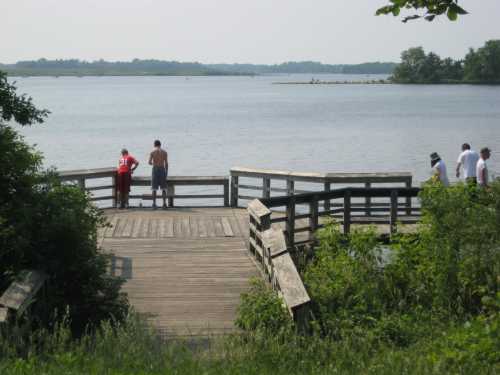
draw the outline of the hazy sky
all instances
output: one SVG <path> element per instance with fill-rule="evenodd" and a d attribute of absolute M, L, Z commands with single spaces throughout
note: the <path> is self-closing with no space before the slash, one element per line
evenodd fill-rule
<path fill-rule="evenodd" d="M 460 4 L 472 13 L 453 22 L 442 19 L 433 22 L 419 21 L 404 24 L 392 16 L 374 16 L 375 9 L 389 1 L 387 0 L 169 0 L 0 0 L 0 62 L 9 63 L 19 60 L 45 58 L 76 58 L 90 60 L 102 58 L 108 60 L 129 60 L 133 58 L 151 58 L 181 61 L 275 63 L 293 60 L 314 60 L 326 63 L 357 63 L 367 61 L 398 61 L 401 50 L 420 45 L 443 56 L 462 57 L 470 46 L 477 47 L 489 39 L 500 39 L 500 0 L 463 0 Z"/>

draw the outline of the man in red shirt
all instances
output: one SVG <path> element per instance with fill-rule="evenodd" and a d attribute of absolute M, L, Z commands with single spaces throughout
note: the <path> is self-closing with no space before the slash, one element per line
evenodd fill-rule
<path fill-rule="evenodd" d="M 122 156 L 119 161 L 119 165 L 117 173 L 117 188 L 119 195 L 120 205 L 120 209 L 128 207 L 128 200 L 130 189 L 132 172 L 138 167 L 139 163 L 136 159 L 129 154 L 127 149 L 122 149 L 121 154 Z"/>

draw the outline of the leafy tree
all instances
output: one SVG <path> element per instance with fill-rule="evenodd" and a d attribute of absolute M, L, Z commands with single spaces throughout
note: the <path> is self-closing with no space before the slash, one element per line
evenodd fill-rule
<path fill-rule="evenodd" d="M 402 21 L 405 22 L 419 18 L 423 18 L 429 21 L 433 21 L 438 16 L 446 14 L 449 20 L 453 21 L 457 20 L 459 15 L 463 15 L 467 14 L 467 11 L 458 5 L 459 0 L 390 0 L 390 4 L 387 5 L 380 8 L 376 11 L 376 15 L 391 14 L 395 16 L 399 16 L 402 9 L 405 10 L 413 10 L 418 13 L 403 17 Z"/>
<path fill-rule="evenodd" d="M 484 46 L 475 51 L 474 49 L 470 49 L 468 54 L 466 55 L 464 63 L 465 79 L 469 81 L 488 82 L 500 82 L 500 40 L 491 40 L 486 42 Z"/>
<path fill-rule="evenodd" d="M 120 319 L 124 317 L 128 306 L 125 296 L 120 293 L 121 280 L 110 276 L 106 272 L 108 257 L 100 252 L 97 246 L 97 227 L 104 224 L 104 216 L 90 201 L 88 196 L 75 187 L 61 184 L 53 171 L 45 172 L 42 168 L 42 156 L 27 144 L 11 125 L 14 121 L 23 126 L 41 123 L 49 112 L 37 109 L 29 97 L 17 95 L 15 86 L 9 83 L 4 73 L 0 72 L 0 157 L 2 161 L 2 171 L 0 178 L 0 291 L 4 290 L 22 269 L 35 269 L 44 271 L 49 276 L 47 291 L 41 303 L 37 303 L 32 307 L 34 320 L 37 325 L 51 326 L 56 310 L 61 316 L 67 310 L 75 332 L 81 332 L 89 324 L 113 317 Z"/>

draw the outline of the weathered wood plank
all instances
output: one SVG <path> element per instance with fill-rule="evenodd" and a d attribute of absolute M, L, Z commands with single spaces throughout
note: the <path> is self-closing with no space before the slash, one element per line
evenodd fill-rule
<path fill-rule="evenodd" d="M 198 225 L 199 231 L 199 237 L 201 238 L 205 238 L 208 236 L 206 224 L 203 218 L 197 218 Z"/>
<path fill-rule="evenodd" d="M 135 220 L 132 232 L 132 237 L 135 238 L 139 238 L 140 236 L 140 232 L 142 227 L 142 223 L 143 219 L 140 217 L 136 219 Z"/>
<path fill-rule="evenodd" d="M 216 237 L 224 237 L 224 233 L 220 217 L 212 217 L 212 221 L 214 225 Z"/>
<path fill-rule="evenodd" d="M 132 218 L 127 218 L 125 224 L 122 229 L 122 231 L 120 234 L 121 237 L 131 237 L 133 229 L 134 221 Z"/>
<path fill-rule="evenodd" d="M 158 225 L 159 220 L 157 219 L 151 219 L 150 222 L 149 233 L 148 237 L 153 238 L 153 239 L 158 237 Z"/>
<path fill-rule="evenodd" d="M 16 311 L 17 314 L 21 314 L 28 307 L 32 300 L 47 278 L 47 276 L 44 272 L 31 270 L 22 271 L 22 275 L 10 285 L 0 298 L 0 305 L 7 307 Z"/>
<path fill-rule="evenodd" d="M 191 237 L 199 237 L 198 221 L 196 217 L 192 216 L 189 217 L 190 231 Z"/>
<path fill-rule="evenodd" d="M 224 236 L 229 237 L 233 237 L 234 235 L 230 224 L 227 217 L 222 217 L 221 219 L 222 229 L 223 227 Z"/>
<path fill-rule="evenodd" d="M 302 305 L 310 302 L 310 299 L 289 253 L 285 253 L 272 258 L 272 263 L 274 271 L 274 277 L 282 294 L 287 306 L 293 314 L 293 310 Z"/>
<path fill-rule="evenodd" d="M 182 232 L 182 237 L 190 237 L 191 235 L 189 219 L 189 217 L 183 217 L 182 220 L 181 228 Z"/>

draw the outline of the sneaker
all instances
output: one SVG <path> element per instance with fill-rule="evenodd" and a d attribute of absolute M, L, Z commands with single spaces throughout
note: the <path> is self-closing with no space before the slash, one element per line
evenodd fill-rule
<path fill-rule="evenodd" d="M 155 204 L 153 204 L 152 207 L 153 210 L 156 210 L 157 209 L 157 205 Z"/>
<path fill-rule="evenodd" d="M 167 209 L 167 205 L 165 204 L 163 204 L 162 209 L 165 210 Z"/>

